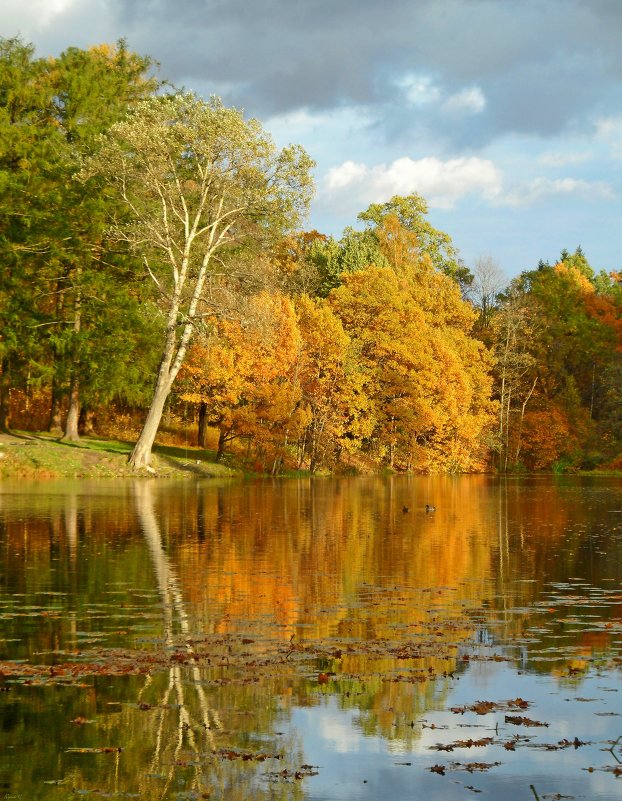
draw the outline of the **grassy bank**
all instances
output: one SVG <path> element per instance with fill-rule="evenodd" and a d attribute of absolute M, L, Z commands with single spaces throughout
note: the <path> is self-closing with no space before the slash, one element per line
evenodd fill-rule
<path fill-rule="evenodd" d="M 84 437 L 77 443 L 62 442 L 46 433 L 16 432 L 9 435 L 0 434 L 0 478 L 22 478 L 31 479 L 78 478 L 162 477 L 177 478 L 200 477 L 217 478 L 241 477 L 253 472 L 240 457 L 228 454 L 220 464 L 215 461 L 216 451 L 181 445 L 155 444 L 152 457 L 153 472 L 145 470 L 137 471 L 129 467 L 128 458 L 133 446 L 132 442 L 119 440 Z M 382 474 L 376 463 L 357 458 L 337 472 L 342 475 Z M 610 476 L 621 477 L 621 469 L 598 469 L 591 471 L 572 471 L 571 475 L 606 477 Z M 281 475 L 292 477 L 301 475 L 308 476 L 308 472 L 284 468 Z"/>
<path fill-rule="evenodd" d="M 79 443 L 64 443 L 45 434 L 19 433 L 8 435 L 0 435 L 0 478 L 104 478 L 145 476 L 168 477 L 231 477 L 240 476 L 244 473 L 239 467 L 214 462 L 215 453 L 211 451 L 192 448 L 156 445 L 153 453 L 152 466 L 155 472 L 137 471 L 130 468 L 127 462 L 133 443 L 84 437 Z"/>

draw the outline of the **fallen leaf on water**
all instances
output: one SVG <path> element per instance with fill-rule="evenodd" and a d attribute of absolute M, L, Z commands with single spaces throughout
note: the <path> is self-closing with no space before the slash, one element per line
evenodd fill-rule
<path fill-rule="evenodd" d="M 484 747 L 494 742 L 492 737 L 486 737 L 478 740 L 474 740 L 470 738 L 467 740 L 458 740 L 452 743 L 446 744 L 437 744 L 429 747 L 431 750 L 444 751 L 450 752 L 457 748 Z"/>
<path fill-rule="evenodd" d="M 492 743 L 493 741 L 493 737 L 485 737 L 478 740 L 474 740 L 470 738 L 467 740 L 460 740 L 455 742 L 454 745 L 457 747 L 467 748 L 474 747 L 483 747 Z"/>
<path fill-rule="evenodd" d="M 511 700 L 507 702 L 507 706 L 511 708 L 516 707 L 523 709 L 527 709 L 531 704 L 527 701 L 519 697 L 517 699 Z"/>
<path fill-rule="evenodd" d="M 465 711 L 472 711 L 479 715 L 484 715 L 489 713 L 498 708 L 498 705 L 493 702 L 483 701 L 479 701 L 474 704 L 461 707 L 452 707 L 451 712 L 458 714 L 464 714 Z"/>
<path fill-rule="evenodd" d="M 472 773 L 476 771 L 481 772 L 489 770 L 493 767 L 501 765 L 501 762 L 486 763 L 484 762 L 472 762 L 468 763 L 451 763 L 451 770 L 465 770 Z"/>
<path fill-rule="evenodd" d="M 467 711 L 472 711 L 479 715 L 484 715 L 494 711 L 503 710 L 511 710 L 516 708 L 527 709 L 531 704 L 527 701 L 521 698 L 516 699 L 496 702 L 488 701 L 478 701 L 473 704 L 455 707 L 451 707 L 450 711 L 456 714 L 463 714 Z"/>
<path fill-rule="evenodd" d="M 279 778 L 288 779 L 301 780 L 307 777 L 318 775 L 318 771 L 317 766 L 307 765 L 302 765 L 298 770 L 294 771 L 286 769 L 279 772 L 273 772 L 268 774 L 269 777 L 277 779 Z"/>
<path fill-rule="evenodd" d="M 550 725 L 547 723 L 532 720 L 526 717 L 518 716 L 505 715 L 505 722 L 514 724 L 515 725 L 520 725 L 536 727 L 547 727 Z"/>

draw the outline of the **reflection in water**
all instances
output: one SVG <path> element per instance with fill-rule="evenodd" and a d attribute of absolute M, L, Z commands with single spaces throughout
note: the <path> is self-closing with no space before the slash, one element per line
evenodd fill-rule
<path fill-rule="evenodd" d="M 165 692 L 159 703 L 159 710 L 154 757 L 149 768 L 152 775 L 160 771 L 163 757 L 164 724 L 171 697 L 175 697 L 178 716 L 175 748 L 168 772 L 164 795 L 170 785 L 174 774 L 174 765 L 179 761 L 184 742 L 187 741 L 195 758 L 195 789 L 200 790 L 200 746 L 214 751 L 214 740 L 212 736 L 208 704 L 201 680 L 200 669 L 193 655 L 190 640 L 190 625 L 178 579 L 163 548 L 159 526 L 153 508 L 153 484 L 149 482 L 135 484 L 136 509 L 139 522 L 148 546 L 162 604 L 164 620 L 164 640 L 171 649 L 175 644 L 174 629 L 177 621 L 189 658 L 190 672 L 193 682 L 190 686 L 197 694 L 200 717 L 199 725 L 192 719 L 189 706 L 185 700 L 184 678 L 180 663 L 173 663 L 168 669 L 168 684 Z M 195 729 L 202 730 L 205 738 L 204 746 L 195 736 Z M 144 689 L 139 697 L 143 697 Z"/>
<path fill-rule="evenodd" d="M 384 772 L 388 753 L 405 753 L 418 763 L 417 781 L 434 798 L 450 798 L 450 782 L 426 770 L 440 760 L 429 732 L 446 731 L 445 743 L 467 741 L 459 726 L 483 726 L 474 713 L 450 713 L 466 690 L 496 700 L 516 698 L 528 676 L 539 676 L 572 693 L 589 684 L 596 672 L 612 697 L 619 688 L 622 624 L 622 484 L 616 480 L 560 479 L 498 479 L 483 476 L 279 481 L 220 484 L 132 483 L 0 486 L 0 671 L 0 721 L 0 797 L 64 799 L 69 791 L 137 794 L 142 798 L 242 798 L 343 797 L 335 787 L 346 765 L 329 756 L 337 747 Z M 521 754 L 505 772 L 505 797 L 528 797 L 524 776 L 547 745 L 529 730 L 530 740 L 517 740 Z M 506 763 L 511 725 L 497 709 L 492 743 L 471 759 L 492 751 Z M 559 722 L 559 741 L 569 734 L 574 712 L 562 704 L 547 713 Z M 616 775 L 582 771 L 591 798 L 608 798 L 595 785 Z M 478 780 L 481 788 L 500 781 L 487 773 Z"/>

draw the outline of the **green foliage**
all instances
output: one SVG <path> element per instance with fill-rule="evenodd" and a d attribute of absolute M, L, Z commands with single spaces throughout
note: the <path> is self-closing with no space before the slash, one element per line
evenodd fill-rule
<path fill-rule="evenodd" d="M 318 295 L 325 298 L 333 288 L 339 286 L 342 276 L 366 269 L 372 266 L 382 267 L 388 264 L 387 260 L 382 252 L 377 238 L 372 230 L 368 229 L 361 231 L 349 227 L 344 230 L 342 238 L 337 242 L 332 238 L 319 246 L 309 255 L 316 263 L 320 279 Z"/>
<path fill-rule="evenodd" d="M 617 454 L 622 444 L 619 409 L 619 381 L 622 340 L 622 301 L 617 276 L 594 271 L 580 247 L 573 253 L 564 250 L 556 266 L 541 262 L 536 270 L 524 272 L 512 282 L 497 313 L 497 391 L 501 400 L 500 429 L 503 435 L 500 447 L 506 463 L 517 461 L 519 453 L 530 468 L 553 468 L 560 471 L 595 461 L 589 454 Z M 510 329 L 502 323 L 512 319 L 516 320 L 511 339 L 503 337 Z"/>
<path fill-rule="evenodd" d="M 340 239 L 296 231 L 312 199 L 311 158 L 297 145 L 278 150 L 260 124 L 213 97 L 206 101 L 186 92 L 159 94 L 150 59 L 129 52 L 124 42 L 85 49 L 71 48 L 56 58 L 38 59 L 32 46 L 17 38 L 0 40 L 0 427 L 5 428 L 8 390 L 34 386 L 72 394 L 75 402 L 91 408 L 116 400 L 144 406 L 157 376 L 152 412 L 158 418 L 196 330 L 228 328 L 213 376 L 201 375 L 203 364 L 192 363 L 196 397 L 212 406 L 205 419 L 229 420 L 235 410 L 236 425 L 264 449 L 277 442 L 281 452 L 319 468 L 363 447 L 372 457 L 395 466 L 459 469 L 482 464 L 482 447 L 497 450 L 499 468 L 557 469 L 597 464 L 620 453 L 622 444 L 622 276 L 594 269 L 580 247 L 562 252 L 556 265 L 542 261 L 499 294 L 499 271 L 492 261 L 477 264 L 475 279 L 462 262 L 450 236 L 430 225 L 426 200 L 415 194 L 371 205 L 357 217 L 362 229 L 346 228 Z M 498 419 L 492 431 L 489 346 L 495 357 L 493 400 L 498 402 Z M 459 293 L 479 308 L 479 343 L 472 336 L 475 314 Z M 278 348 L 265 345 L 265 334 L 279 330 Z M 243 377 L 246 390 L 231 401 Z"/>
<path fill-rule="evenodd" d="M 347 226 L 340 240 L 329 239 L 317 242 L 315 248 L 307 253 L 307 259 L 314 264 L 319 277 L 317 295 L 325 297 L 341 283 L 342 277 L 372 267 L 397 266 L 386 236 L 387 230 L 392 226 L 410 235 L 408 260 L 428 260 L 434 269 L 448 276 L 458 283 L 463 291 L 473 282 L 473 276 L 460 259 L 449 235 L 434 228 L 426 218 L 428 207 L 422 196 L 414 194 L 406 197 L 395 196 L 386 204 L 372 204 L 357 217 L 365 225 L 362 231 Z"/>
<path fill-rule="evenodd" d="M 428 257 L 435 269 L 447 275 L 459 284 L 463 291 L 473 282 L 473 276 L 459 257 L 458 251 L 447 233 L 435 229 L 427 219 L 428 206 L 424 198 L 417 194 L 412 194 L 407 196 L 395 196 L 389 201 L 383 204 L 371 204 L 366 211 L 359 213 L 358 218 L 369 228 L 376 231 L 383 226 L 388 218 L 395 217 L 403 229 L 413 234 L 416 240 L 416 247 L 420 257 L 424 255 Z"/>
<path fill-rule="evenodd" d="M 147 358 L 152 348 L 147 342 L 141 303 L 147 299 L 144 292 L 136 287 L 132 260 L 119 258 L 106 239 L 106 225 L 115 201 L 92 184 L 80 184 L 72 178 L 83 157 L 93 150 L 102 131 L 126 113 L 130 104 L 156 90 L 157 82 L 147 75 L 152 62 L 129 52 L 124 43 L 81 50 L 72 47 L 56 59 L 35 59 L 33 48 L 16 39 L 0 41 L 0 184 L 4 190 L 0 204 L 0 255 L 7 268 L 0 277 L 1 352 L 5 354 L 13 385 L 26 382 L 67 387 L 71 379 L 80 384 L 82 401 L 92 404 L 122 393 L 136 398 L 144 381 L 132 353 L 140 342 Z"/>

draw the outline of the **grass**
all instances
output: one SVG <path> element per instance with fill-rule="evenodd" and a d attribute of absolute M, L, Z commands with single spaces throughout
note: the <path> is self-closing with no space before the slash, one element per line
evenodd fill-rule
<path fill-rule="evenodd" d="M 45 433 L 16 432 L 8 436 L 0 436 L 0 478 L 105 478 L 146 476 L 152 474 L 145 471 L 136 471 L 128 466 L 128 457 L 133 447 L 132 443 L 119 440 L 107 440 L 84 436 L 78 443 L 62 442 Z M 155 445 L 153 452 L 152 466 L 156 476 L 169 477 L 235 477 L 243 474 L 241 469 L 225 464 L 215 463 L 215 452 L 196 448 Z"/>

